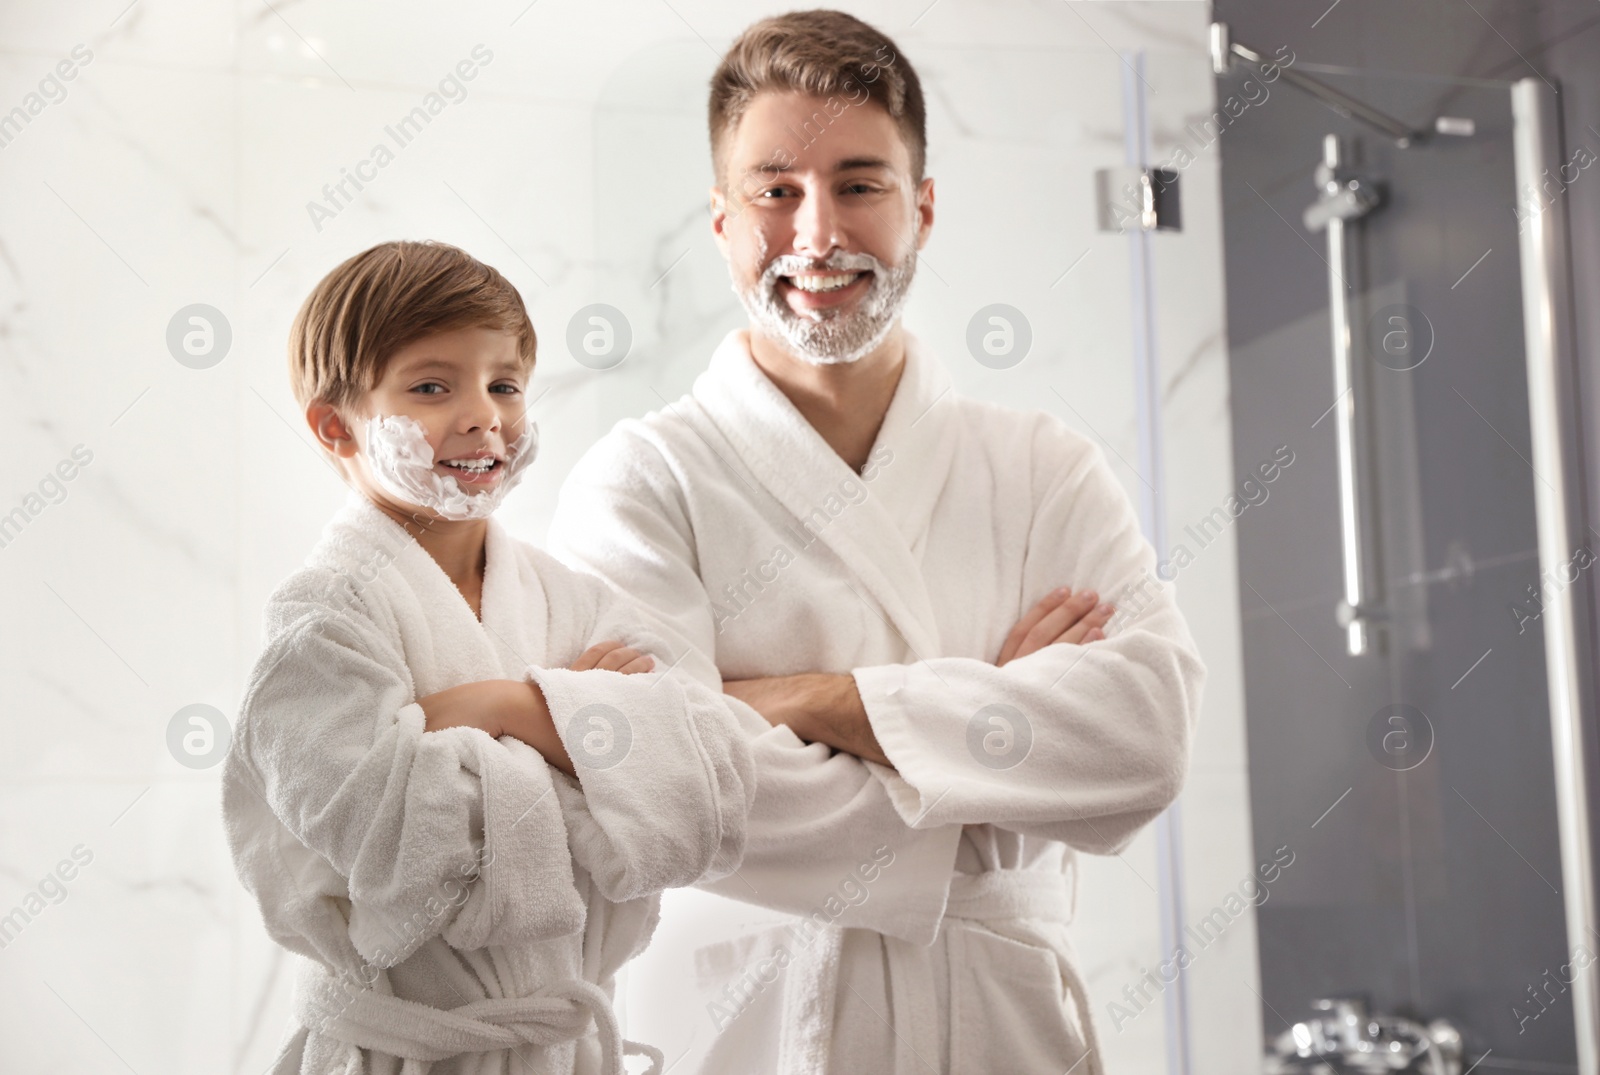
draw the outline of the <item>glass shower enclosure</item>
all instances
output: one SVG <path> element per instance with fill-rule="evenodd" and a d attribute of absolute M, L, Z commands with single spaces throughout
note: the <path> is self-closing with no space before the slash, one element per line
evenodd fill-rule
<path fill-rule="evenodd" d="M 1562 191 L 1578 169 L 1559 144 L 1556 88 L 1535 77 L 1513 83 L 1405 77 L 1301 65 L 1290 80 L 1307 92 L 1277 94 L 1269 121 L 1274 135 L 1224 147 L 1224 186 L 1245 192 L 1226 205 L 1235 459 L 1256 460 L 1286 442 L 1300 457 L 1274 511 L 1249 512 L 1239 523 L 1239 560 L 1253 842 L 1258 860 L 1290 847 L 1296 858 L 1257 913 L 1262 1023 L 1286 1070 L 1309 1070 L 1317 1058 L 1343 1062 L 1389 1033 L 1396 1049 L 1441 1059 L 1453 1047 L 1442 1023 L 1426 1043 L 1426 1024 L 1444 1019 L 1461 1037 L 1456 1069 L 1600 1072 L 1597 945 L 1591 823 L 1595 813 L 1591 630 L 1584 580 L 1600 549 L 1582 511 Z M 1213 36 L 1221 89 L 1250 51 L 1217 26 Z M 1401 1021 L 1378 1026 L 1359 1014 L 1367 1006 Z"/>

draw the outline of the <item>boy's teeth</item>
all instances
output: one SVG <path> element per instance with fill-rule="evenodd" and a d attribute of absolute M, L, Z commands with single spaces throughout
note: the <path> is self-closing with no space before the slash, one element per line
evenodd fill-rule
<path fill-rule="evenodd" d="M 811 275 L 790 277 L 791 282 L 798 288 L 810 292 L 823 292 L 837 290 L 851 284 L 859 277 L 861 273 L 846 273 L 826 276 Z"/>
<path fill-rule="evenodd" d="M 486 470 L 492 468 L 495 462 L 494 458 L 485 458 L 481 459 L 472 459 L 450 460 L 443 461 L 443 465 L 472 470 Z"/>

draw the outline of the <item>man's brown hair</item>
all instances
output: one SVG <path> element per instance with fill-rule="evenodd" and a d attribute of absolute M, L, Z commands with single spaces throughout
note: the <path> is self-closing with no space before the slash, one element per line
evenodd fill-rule
<path fill-rule="evenodd" d="M 396 241 L 379 244 L 346 260 L 323 278 L 303 303 L 291 327 L 288 351 L 291 387 L 302 409 L 320 399 L 341 410 L 352 409 L 379 382 L 388 361 L 397 351 L 426 336 L 461 328 L 482 327 L 515 334 L 523 372 L 530 371 L 535 361 L 536 335 L 519 292 L 502 274 L 453 245 L 431 241 Z"/>
<path fill-rule="evenodd" d="M 728 50 L 710 81 L 709 126 L 714 166 L 719 184 L 724 180 L 723 140 L 732 132 L 755 97 L 762 92 L 799 92 L 822 98 L 844 98 L 855 103 L 875 102 L 893 118 L 909 149 L 914 180 L 922 181 L 926 156 L 926 111 L 919 78 L 890 38 L 861 20 L 838 10 L 817 9 L 764 18 L 747 28 Z M 819 112 L 814 118 L 819 132 L 833 121 L 828 112 Z"/>

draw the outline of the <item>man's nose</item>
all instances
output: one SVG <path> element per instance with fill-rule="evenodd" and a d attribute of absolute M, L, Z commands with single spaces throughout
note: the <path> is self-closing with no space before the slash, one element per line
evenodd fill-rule
<path fill-rule="evenodd" d="M 794 247 L 796 253 L 820 259 L 843 247 L 845 238 L 842 233 L 837 200 L 831 190 L 824 188 L 806 192 L 796 213 Z"/>

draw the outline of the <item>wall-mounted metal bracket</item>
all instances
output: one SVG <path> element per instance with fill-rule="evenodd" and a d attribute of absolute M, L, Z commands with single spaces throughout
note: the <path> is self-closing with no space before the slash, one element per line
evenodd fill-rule
<path fill-rule="evenodd" d="M 1103 232 L 1124 233 L 1132 231 L 1181 231 L 1179 173 L 1175 168 L 1140 168 L 1123 166 L 1096 170 L 1096 194 L 1098 229 Z"/>

